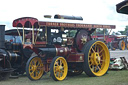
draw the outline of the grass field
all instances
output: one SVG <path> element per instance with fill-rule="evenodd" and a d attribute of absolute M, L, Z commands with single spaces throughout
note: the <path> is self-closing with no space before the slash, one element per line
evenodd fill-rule
<path fill-rule="evenodd" d="M 108 71 L 108 74 L 105 75 L 101 77 L 89 77 L 84 73 L 78 76 L 68 77 L 64 80 L 62 81 L 54 81 L 50 76 L 49 78 L 49 74 L 46 75 L 41 78 L 40 80 L 36 81 L 31 81 L 25 76 L 21 76 L 17 79 L 11 79 L 4 81 L 0 81 L 0 85 L 128 85 L 128 70 L 110 71 L 112 70 Z"/>

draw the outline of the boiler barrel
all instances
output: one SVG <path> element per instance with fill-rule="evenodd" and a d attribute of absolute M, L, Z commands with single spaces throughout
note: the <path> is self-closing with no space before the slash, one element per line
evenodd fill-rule
<path fill-rule="evenodd" d="M 0 48 L 5 48 L 4 44 L 5 42 L 5 25 L 0 25 Z"/>
<path fill-rule="evenodd" d="M 46 54 L 47 57 L 51 57 L 60 56 L 67 56 L 70 52 L 69 48 L 65 47 L 56 47 L 54 48 L 39 48 L 39 53 L 43 54 L 42 55 Z"/>
<path fill-rule="evenodd" d="M 9 55 L 7 59 L 12 63 L 16 63 L 14 62 L 20 63 L 22 61 L 23 57 L 18 54 L 13 52 L 7 51 L 8 55 Z"/>
<path fill-rule="evenodd" d="M 56 19 L 65 19 L 78 20 L 82 20 L 84 19 L 80 16 L 72 16 L 62 15 L 58 15 L 58 14 L 53 17 Z"/>

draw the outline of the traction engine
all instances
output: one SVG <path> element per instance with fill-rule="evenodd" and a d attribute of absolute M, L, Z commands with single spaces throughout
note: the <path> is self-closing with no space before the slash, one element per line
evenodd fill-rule
<path fill-rule="evenodd" d="M 5 25 L 0 25 L 0 80 L 4 80 L 9 78 L 11 76 L 9 75 L 16 76 L 20 74 L 24 74 L 25 70 L 25 67 L 28 57 L 25 56 L 27 55 L 31 56 L 31 51 L 27 49 L 28 50 L 24 49 L 23 48 L 23 47 L 21 43 L 17 43 L 16 40 L 15 36 L 16 37 L 18 35 L 14 34 L 18 31 L 14 32 L 14 30 L 9 30 L 5 31 Z M 30 54 L 25 54 L 28 53 Z M 14 40 L 12 39 L 14 38 Z M 12 37 L 13 35 L 13 38 Z"/>
<path fill-rule="evenodd" d="M 55 15 L 54 18 L 56 19 L 45 19 L 42 21 L 32 17 L 25 17 L 19 18 L 13 21 L 13 27 L 17 27 L 17 33 L 22 37 L 20 38 L 22 42 L 21 45 L 21 51 L 19 51 L 19 54 L 23 52 L 24 55 L 26 60 L 25 63 L 26 68 L 25 66 L 26 73 L 29 79 L 32 80 L 39 80 L 45 73 L 50 72 L 51 77 L 55 80 L 58 81 L 63 80 L 65 79 L 67 75 L 78 75 L 82 73 L 83 71 L 89 76 L 101 76 L 105 74 L 107 72 L 109 65 L 110 58 L 109 51 L 106 45 L 101 41 L 92 40 L 91 35 L 96 29 L 96 28 L 113 29 L 116 27 L 113 25 L 106 25 L 90 24 L 86 24 L 79 20 L 83 20 L 83 18 L 79 16 L 71 16 L 59 15 Z M 19 29 L 18 28 L 23 28 L 23 29 L 21 33 Z M 26 29 L 30 31 L 26 32 L 25 31 Z M 26 55 L 26 54 L 30 54 L 31 55 Z M 72 19 L 70 20 L 67 19 Z M 32 52 L 30 53 L 27 52 Z"/>

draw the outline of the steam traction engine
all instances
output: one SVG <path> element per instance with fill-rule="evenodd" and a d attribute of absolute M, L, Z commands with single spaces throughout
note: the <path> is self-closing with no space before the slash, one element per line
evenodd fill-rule
<path fill-rule="evenodd" d="M 115 40 L 111 41 L 110 46 L 111 50 L 120 49 L 121 50 L 125 50 L 126 47 L 127 49 L 127 36 L 125 35 L 114 35 L 110 37 L 115 38 L 113 39 Z"/>
<path fill-rule="evenodd" d="M 116 5 L 116 11 L 119 12 L 117 13 L 128 14 L 127 8 L 128 10 L 128 3 L 127 5 L 128 1 L 128 0 L 125 0 L 121 2 L 117 4 Z M 127 35 L 126 37 L 126 42 L 127 40 L 126 44 L 126 48 L 128 49 L 128 29 L 127 32 L 126 36 Z M 125 43 L 123 40 L 122 44 L 122 48 L 125 44 Z"/>
<path fill-rule="evenodd" d="M 0 80 L 3 79 L 7 79 L 10 75 L 11 71 L 13 71 L 11 68 L 11 64 L 10 63 L 7 59 L 7 54 L 5 50 L 4 40 L 5 40 L 4 36 L 5 32 L 4 33 L 5 29 L 5 25 L 0 25 Z"/>
<path fill-rule="evenodd" d="M 7 79 L 9 78 L 10 74 L 15 75 L 23 74 L 25 71 L 25 66 L 27 61 L 29 57 L 27 56 L 29 56 L 33 53 L 30 52 L 34 52 L 28 49 L 26 50 L 27 49 L 23 49 L 23 45 L 22 44 L 19 40 L 19 38 L 18 40 L 19 36 L 17 32 L 17 29 L 16 29 L 5 31 L 5 25 L 0 25 L 0 80 Z M 21 31 L 23 30 L 20 30 L 19 33 L 23 33 Z M 26 33 L 27 33 L 26 29 L 25 32 Z"/>
<path fill-rule="evenodd" d="M 91 34 L 96 30 L 94 29 L 99 28 L 112 29 L 116 27 L 113 25 L 102 25 L 90 24 L 86 24 L 81 21 L 77 21 L 79 20 L 83 20 L 82 17 L 68 16 L 58 15 L 53 16 L 57 19 L 44 19 L 44 21 L 39 21 L 38 19 L 30 17 L 24 17 L 17 19 L 13 21 L 13 27 L 17 27 L 17 29 L 22 27 L 23 29 L 23 36 L 22 41 L 23 49 L 33 50 L 33 56 L 31 56 L 28 60 L 26 64 L 26 71 L 27 75 L 30 80 L 37 80 L 41 78 L 43 76 L 44 72 L 50 72 L 51 77 L 55 80 L 64 80 L 67 75 L 67 74 L 72 75 L 78 75 L 85 71 L 88 76 L 101 76 L 105 74 L 108 69 L 109 65 L 110 56 L 109 55 L 109 51 L 106 45 L 101 41 L 96 41 L 91 39 Z M 25 34 L 24 30 L 29 28 L 30 32 L 26 33 Z M 73 19 L 71 20 L 65 20 L 67 19 Z M 19 33 L 18 31 L 19 35 L 21 35 L 20 31 Z"/>

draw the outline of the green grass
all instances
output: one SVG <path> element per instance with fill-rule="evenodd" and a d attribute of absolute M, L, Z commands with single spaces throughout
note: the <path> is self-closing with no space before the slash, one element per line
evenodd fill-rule
<path fill-rule="evenodd" d="M 62 81 L 54 81 L 50 76 L 49 78 L 49 74 L 46 75 L 41 78 L 40 80 L 36 81 L 31 81 L 25 76 L 21 76 L 17 79 L 11 79 L 4 81 L 0 81 L 0 85 L 128 85 L 128 70 L 119 70 L 117 71 L 108 71 L 108 74 L 105 75 L 101 77 L 89 77 L 84 73 L 78 76 L 68 77 L 64 80 Z"/>

